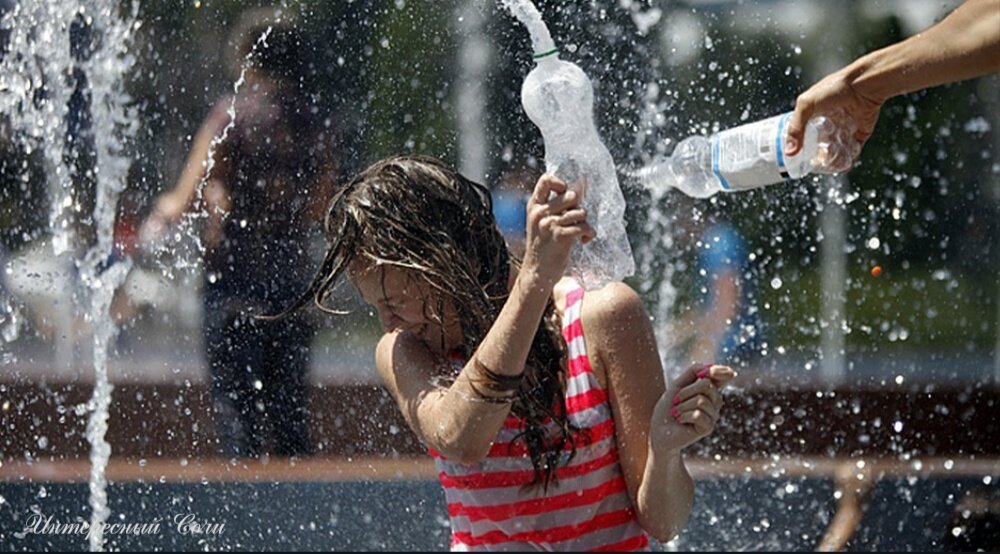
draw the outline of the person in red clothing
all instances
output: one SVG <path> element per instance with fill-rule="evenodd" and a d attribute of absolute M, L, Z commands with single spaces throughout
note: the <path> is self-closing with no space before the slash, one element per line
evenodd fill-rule
<path fill-rule="evenodd" d="M 447 499 L 454 550 L 634 550 L 647 548 L 650 537 L 667 542 L 681 531 L 691 511 L 694 484 L 685 466 L 682 449 L 712 432 L 723 404 L 719 390 L 734 376 L 729 367 L 707 364 L 691 367 L 667 387 L 649 319 L 638 295 L 621 282 L 588 292 L 565 275 L 572 245 L 596 238 L 577 195 L 555 176 L 540 177 L 528 202 L 525 258 L 512 257 L 493 216 L 489 191 L 431 157 L 408 155 L 379 161 L 340 187 L 329 205 L 325 226 L 329 247 L 315 281 L 284 314 L 313 302 L 326 310 L 334 290 L 346 276 L 378 314 L 385 331 L 376 348 L 376 367 L 411 428 L 434 456 Z"/>

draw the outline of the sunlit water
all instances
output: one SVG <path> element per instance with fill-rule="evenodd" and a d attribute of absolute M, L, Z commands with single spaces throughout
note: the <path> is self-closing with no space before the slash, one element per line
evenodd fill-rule
<path fill-rule="evenodd" d="M 121 79 L 134 65 L 127 46 L 137 23 L 134 14 L 113 13 L 111 7 L 87 7 L 95 28 L 104 29 L 112 39 L 84 65 L 94 90 L 95 135 L 99 138 L 97 238 L 90 251 L 77 256 L 85 292 L 77 298 L 82 310 L 94 324 L 94 366 L 97 374 L 87 435 L 92 445 L 90 500 L 93 524 L 105 521 L 108 511 L 103 469 L 111 450 L 104 440 L 112 388 L 107 379 L 108 346 L 116 331 L 107 316 L 112 291 L 120 284 L 129 266 L 119 262 L 108 265 L 114 198 L 123 185 L 129 156 L 123 150 L 134 131 L 135 118 L 128 113 L 129 98 L 122 92 Z M 11 53 L 4 61 L 0 81 L 0 108 L 9 115 L 26 149 L 40 150 L 48 167 L 53 248 L 68 253 L 75 243 L 71 221 L 75 195 L 70 167 L 66 167 L 63 142 L 49 138 L 65 134 L 66 105 L 71 91 L 58 78 L 73 65 L 67 31 L 76 14 L 57 3 L 24 2 L 5 19 L 5 26 L 13 29 Z M 635 245 L 642 292 L 656 299 L 651 305 L 660 347 L 670 343 L 670 324 L 676 293 L 673 284 L 675 245 L 669 190 L 649 190 L 651 208 L 641 220 L 648 239 Z M 733 499 L 748 498 L 740 483 L 724 489 L 704 514 L 694 515 L 708 533 L 730 523 L 738 525 L 749 521 L 759 539 L 743 537 L 731 543 L 746 548 L 777 548 L 785 544 L 767 532 L 780 527 L 769 513 L 747 516 L 747 506 L 731 503 Z M 671 146 L 645 131 L 664 128 L 673 90 L 661 90 L 662 68 L 657 68 L 651 81 L 635 90 L 641 100 L 632 105 L 639 113 L 639 129 L 627 138 L 634 138 L 634 157 L 640 158 Z M 885 179 L 900 184 L 900 191 L 890 194 L 884 220 L 907 219 L 906 195 L 915 195 L 912 176 L 902 169 Z M 784 528 L 785 535 L 798 533 L 803 545 L 815 545 L 816 533 L 828 517 L 826 504 L 803 503 L 802 512 L 813 514 L 819 522 L 808 530 L 792 524 Z M 526 8 L 530 3 L 505 0 L 507 5 L 524 11 L 536 51 L 554 44 L 540 17 Z M 796 294 L 788 275 L 777 275 L 769 253 L 759 259 L 766 286 L 781 293 L 784 302 Z M 766 510 L 778 511 L 799 491 L 797 483 L 779 480 L 764 495 L 778 500 L 762 503 Z M 874 254 L 890 253 L 886 230 L 878 241 L 880 222 L 873 218 L 869 237 L 857 247 Z M 632 11 L 636 29 L 641 32 L 672 22 L 659 20 L 659 10 Z M 888 314 L 882 330 L 892 342 L 907 340 L 906 320 L 898 321 Z M 877 202 L 856 192 L 847 192 L 834 199 L 839 206 Z M 927 281 L 946 284 L 949 291 L 960 286 L 952 274 L 942 268 Z M 16 314 L 4 323 L 4 337 L 15 338 L 19 327 Z M 990 131 L 987 121 L 967 123 L 964 133 L 982 133 Z M 712 126 L 691 123 L 692 132 L 712 132 Z M 197 240 L 193 218 L 183 233 Z M 30 26 L 11 25 L 15 18 L 35 23 Z M 769 244 L 780 250 L 782 237 L 778 234 Z M 799 234 L 785 235 L 785 242 L 804 235 L 805 223 Z M 768 215 L 776 220 L 789 215 L 779 210 Z M 806 316 L 802 327 L 819 327 Z M 906 426 L 903 420 L 883 423 L 887 426 Z M 90 547 L 99 549 L 104 541 L 96 537 Z M 712 99 L 719 91 L 710 87 L 705 96 Z M 178 256 L 178 268 L 192 257 Z M 232 88 L 239 93 L 243 72 Z M 913 484 L 903 482 L 897 491 L 905 491 Z M 919 117 L 913 115 L 913 127 L 919 127 Z M 855 332 L 873 332 L 860 325 Z M 624 8 L 629 2 L 607 4 Z M 907 154 L 897 153 L 902 165 Z M 632 29 L 618 30 L 628 37 Z M 711 37 L 704 37 L 704 44 L 711 45 Z M 668 360 L 665 368 L 677 367 Z M 210 172 L 211 154 L 206 161 Z"/>
<path fill-rule="evenodd" d="M 136 2 L 123 10 L 116 1 L 95 1 L 80 5 L 78 11 L 56 2 L 22 2 L 4 18 L 3 26 L 12 31 L 9 54 L 4 58 L 0 91 L 0 109 L 11 117 L 12 127 L 27 150 L 42 149 L 49 174 L 51 242 L 55 258 L 74 249 L 81 285 L 74 299 L 87 320 L 93 325 L 95 383 L 89 409 L 87 438 L 91 445 L 90 505 L 92 510 L 90 548 L 95 551 L 104 550 L 103 528 L 109 514 L 104 473 L 112 449 L 105 439 L 112 388 L 108 378 L 108 350 L 117 330 L 109 311 L 115 293 L 127 275 L 131 263 L 113 259 L 113 233 L 119 193 L 125 188 L 130 161 L 127 149 L 138 127 L 130 96 L 124 91 L 124 80 L 136 62 L 131 50 L 133 33 L 138 27 Z M 83 75 L 88 84 L 95 162 L 90 175 L 74 175 L 77 168 L 66 162 L 63 142 L 51 139 L 69 134 L 69 101 L 74 89 L 65 82 L 68 75 Z M 95 182 L 92 228 L 93 243 L 82 249 L 79 228 L 74 225 L 75 212 L 79 211 L 79 196 L 87 193 L 73 188 L 74 180 L 87 177 Z"/>

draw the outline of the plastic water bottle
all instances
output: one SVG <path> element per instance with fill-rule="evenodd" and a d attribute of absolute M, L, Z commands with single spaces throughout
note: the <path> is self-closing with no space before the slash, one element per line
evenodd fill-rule
<path fill-rule="evenodd" d="M 560 59 L 557 50 L 553 47 L 535 54 L 537 65 L 527 76 L 522 87 L 522 104 L 528 116 L 540 130 L 544 140 L 546 170 L 565 181 L 569 187 L 582 195 L 582 206 L 588 211 L 588 221 L 598 234 L 594 241 L 576 247 L 571 257 L 571 270 L 587 288 L 597 288 L 608 282 L 621 280 L 634 273 L 635 265 L 625 226 L 625 200 L 620 188 L 613 159 L 600 138 L 593 120 L 593 88 L 587 76 L 577 65 Z"/>
<path fill-rule="evenodd" d="M 717 133 L 707 138 L 698 135 L 689 137 L 679 143 L 670 157 L 662 157 L 638 171 L 636 175 L 646 188 L 673 187 L 692 197 L 707 198 L 721 191 L 730 192 L 748 190 L 803 177 L 811 173 L 835 174 L 850 169 L 861 149 L 851 137 L 854 131 L 845 125 L 834 125 L 829 117 L 817 117 L 807 122 L 802 149 L 795 156 L 787 156 L 784 152 L 787 135 L 787 122 L 792 113 L 777 116 Z"/>

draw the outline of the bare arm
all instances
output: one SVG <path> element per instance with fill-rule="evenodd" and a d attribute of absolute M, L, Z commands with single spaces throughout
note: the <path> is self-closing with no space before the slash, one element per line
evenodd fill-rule
<path fill-rule="evenodd" d="M 561 276 L 568 262 L 570 249 L 577 240 L 588 240 L 593 237 L 593 230 L 585 221 L 585 211 L 579 208 L 579 198 L 559 180 L 543 175 L 528 206 L 528 252 L 508 298 L 498 317 L 453 384 L 446 388 L 435 387 L 431 380 L 440 372 L 432 355 L 424 345 L 406 332 L 389 333 L 381 340 L 376 353 L 376 363 L 383 380 L 395 397 L 409 425 L 424 442 L 445 456 L 467 464 L 484 458 L 510 410 L 510 403 L 494 404 L 481 401 L 471 383 L 483 378 L 480 365 L 502 375 L 514 376 L 522 373 L 535 334 L 555 284 Z M 550 191 L 556 195 L 549 200 Z"/>
<path fill-rule="evenodd" d="M 863 94 L 875 98 L 886 98 L 943 84 L 972 78 L 1000 71 L 1000 0 L 967 0 L 938 24 L 901 42 L 863 56 L 851 65 L 854 86 Z"/>
<path fill-rule="evenodd" d="M 582 315 L 589 346 L 600 374 L 605 376 L 615 423 L 619 454 L 628 490 L 636 508 L 640 525 L 658 541 L 667 542 L 679 533 L 688 520 L 693 500 L 694 484 L 684 464 L 682 448 L 710 433 L 719 414 L 721 398 L 716 389 L 729 381 L 732 371 L 717 365 L 711 371 L 719 377 L 716 382 L 696 379 L 697 369 L 689 369 L 667 389 L 649 318 L 639 297 L 627 285 L 616 283 L 588 294 L 583 307 Z M 683 402 L 674 405 L 674 397 L 683 397 Z M 676 406 L 678 416 L 674 417 L 671 412 Z"/>
<path fill-rule="evenodd" d="M 152 211 L 142 225 L 140 235 L 142 242 L 157 241 L 162 237 L 171 223 L 178 221 L 184 213 L 189 210 L 196 195 L 197 189 L 205 175 L 211 142 L 228 121 L 228 114 L 222 111 L 219 103 L 201 125 L 186 159 L 181 175 L 173 189 L 160 195 L 156 200 Z M 224 176 L 229 170 L 227 162 L 215 152 L 215 163 L 210 180 L 205 184 L 206 201 L 205 206 L 209 216 L 205 231 L 206 246 L 213 247 L 221 241 L 223 213 L 229 210 L 228 192 L 224 184 Z"/>
<path fill-rule="evenodd" d="M 492 442 L 509 412 L 511 403 L 488 403 L 481 400 L 471 381 L 484 378 L 476 367 L 476 359 L 497 373 L 516 375 L 521 373 L 548 297 L 544 290 L 519 276 L 509 298 L 496 321 L 473 356 L 450 387 L 438 387 L 433 382 L 434 376 L 441 374 L 438 363 L 426 346 L 408 332 L 387 333 L 379 343 L 376 354 L 376 364 L 383 380 L 396 399 L 408 424 L 423 442 L 446 457 L 464 463 L 473 463 L 487 456 Z"/>
<path fill-rule="evenodd" d="M 172 190 L 160 196 L 156 205 L 156 212 L 167 221 L 175 221 L 189 209 L 196 195 L 198 185 L 204 177 L 209 153 L 210 145 L 226 122 L 218 113 L 213 113 L 203 122 L 195 137 L 180 177 Z M 217 178 L 228 170 L 220 156 L 215 161 L 212 177 Z"/>
<path fill-rule="evenodd" d="M 900 42 L 865 55 L 846 67 L 824 78 L 798 97 L 794 113 L 789 121 L 789 139 L 786 144 L 786 154 L 793 155 L 799 151 L 807 121 L 817 115 L 841 114 L 848 119 L 839 123 L 854 129 L 859 150 L 872 134 L 882 105 L 891 97 L 951 82 L 959 81 L 1000 71 L 1000 0 L 967 0 L 939 23 L 925 31 Z"/>

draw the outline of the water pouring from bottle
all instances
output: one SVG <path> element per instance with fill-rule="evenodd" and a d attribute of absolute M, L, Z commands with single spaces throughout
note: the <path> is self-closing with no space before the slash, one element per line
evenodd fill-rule
<path fill-rule="evenodd" d="M 860 153 L 860 146 L 850 138 L 855 130 L 841 118 L 817 117 L 809 121 L 806 127 L 803 148 L 793 156 L 786 156 L 787 122 L 791 114 L 787 113 L 717 133 L 707 138 L 699 135 L 690 136 L 680 142 L 669 157 L 662 156 L 633 174 L 647 189 L 675 188 L 693 198 L 707 198 L 719 192 L 743 191 L 801 178 L 811 173 L 834 174 L 849 170 Z"/>
<path fill-rule="evenodd" d="M 558 50 L 536 7 L 529 0 L 503 0 L 503 4 L 527 27 L 531 35 L 536 66 L 525 79 L 522 86 L 522 104 L 528 116 L 540 130 L 544 139 L 546 170 L 567 182 L 571 188 L 583 196 L 583 207 L 587 210 L 589 222 L 598 234 L 595 240 L 575 248 L 571 262 L 571 270 L 587 288 L 598 288 L 609 282 L 622 280 L 634 273 L 635 264 L 625 227 L 625 200 L 618 183 L 614 161 L 598 134 L 593 117 L 593 87 L 584 72 L 575 64 L 560 59 Z"/>

